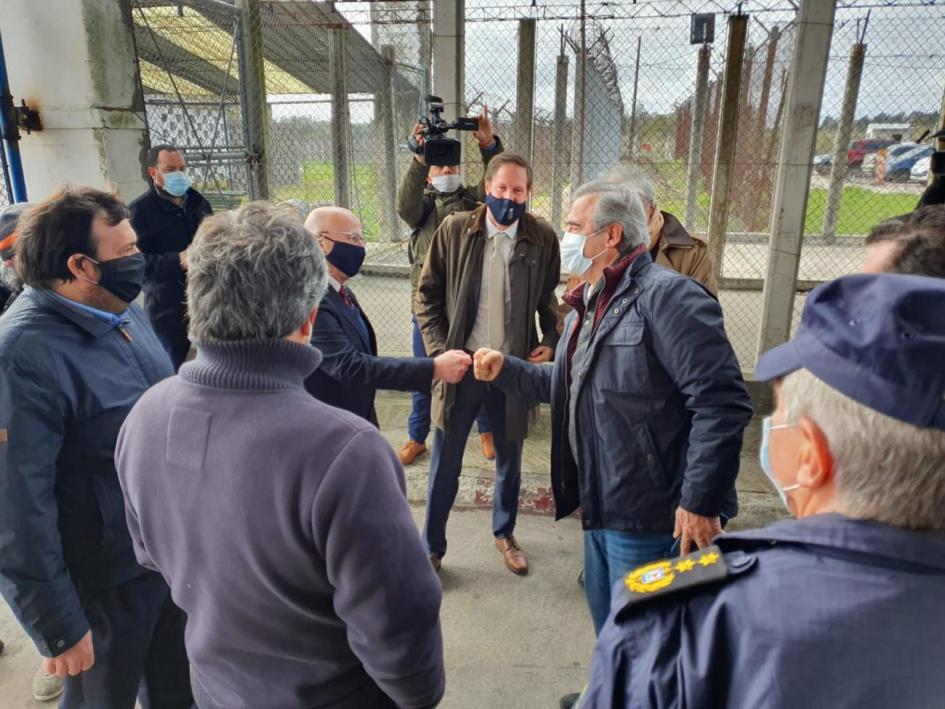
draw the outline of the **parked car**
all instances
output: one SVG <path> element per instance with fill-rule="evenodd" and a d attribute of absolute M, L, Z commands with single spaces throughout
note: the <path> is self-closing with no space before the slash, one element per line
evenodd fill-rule
<path fill-rule="evenodd" d="M 821 154 L 815 156 L 813 159 L 813 170 L 819 174 L 826 174 L 830 172 L 832 161 L 832 154 Z"/>
<path fill-rule="evenodd" d="M 864 156 L 861 165 L 861 171 L 869 175 L 874 175 L 881 155 L 885 152 L 885 158 L 887 162 L 917 147 L 917 143 L 907 142 L 895 144 L 874 153 L 870 153 Z"/>
<path fill-rule="evenodd" d="M 874 153 L 888 146 L 896 144 L 895 140 L 864 139 L 852 141 L 849 146 L 847 155 L 848 167 L 853 168 L 859 168 L 862 164 L 864 158 L 867 154 Z"/>
<path fill-rule="evenodd" d="M 912 169 L 919 160 L 929 157 L 935 151 L 931 145 L 920 145 L 907 152 L 891 160 L 887 161 L 885 173 L 885 181 L 906 181 L 910 179 L 910 173 Z"/>
<path fill-rule="evenodd" d="M 917 161 L 910 170 L 910 180 L 918 182 L 927 182 L 930 168 L 930 157 L 926 157 Z"/>

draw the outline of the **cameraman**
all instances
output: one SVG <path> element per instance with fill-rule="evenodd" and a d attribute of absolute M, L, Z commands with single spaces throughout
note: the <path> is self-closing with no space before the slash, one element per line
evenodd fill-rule
<path fill-rule="evenodd" d="M 423 155 L 424 138 L 420 133 L 424 126 L 418 123 L 413 127 L 413 136 L 421 148 L 404 177 L 398 193 L 396 210 L 401 219 L 412 229 L 409 244 L 411 291 L 411 312 L 414 313 L 418 281 L 433 236 L 443 219 L 456 211 L 473 211 L 485 198 L 482 180 L 472 188 L 462 185 L 459 165 L 426 166 Z M 403 465 L 408 465 L 427 450 L 425 443 L 430 429 L 430 393 L 413 392 L 412 411 L 408 421 L 409 440 L 397 454 Z M 484 167 L 496 155 L 503 151 L 501 140 L 493 134 L 487 108 L 485 105 L 479 119 L 479 129 L 472 134 L 478 140 Z M 495 457 L 494 446 L 488 420 L 483 409 L 477 419 L 484 456 L 490 460 Z M 416 319 L 412 314 L 413 338 L 413 356 L 427 357 Z"/>

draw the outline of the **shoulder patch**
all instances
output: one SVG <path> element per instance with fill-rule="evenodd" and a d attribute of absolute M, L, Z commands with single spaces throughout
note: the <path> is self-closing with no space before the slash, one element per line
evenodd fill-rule
<path fill-rule="evenodd" d="M 712 545 L 706 548 L 682 557 L 651 562 L 632 570 L 624 578 L 617 619 L 629 609 L 651 599 L 671 595 L 683 590 L 719 582 L 749 569 L 754 564 L 754 557 L 741 552 L 724 555 L 718 546 Z"/>

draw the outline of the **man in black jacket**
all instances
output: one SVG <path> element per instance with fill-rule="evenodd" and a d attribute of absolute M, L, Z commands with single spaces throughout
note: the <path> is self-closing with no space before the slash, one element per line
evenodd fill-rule
<path fill-rule="evenodd" d="M 154 329 L 171 358 L 175 371 L 185 360 L 191 346 L 187 334 L 185 284 L 187 265 L 186 252 L 201 221 L 213 212 L 211 206 L 199 192 L 191 187 L 186 162 L 179 149 L 172 145 L 160 144 L 150 148 L 147 159 L 150 189 L 130 203 L 131 223 L 138 236 L 138 244 L 147 261 L 147 274 L 144 290 L 146 311 Z"/>
<path fill-rule="evenodd" d="M 358 273 L 365 257 L 365 245 L 360 222 L 350 210 L 336 207 L 324 207 L 312 211 L 305 223 L 306 228 L 319 242 L 328 262 L 329 286 L 319 305 L 319 313 L 312 336 L 312 344 L 323 353 L 321 366 L 306 381 L 306 389 L 322 402 L 347 410 L 377 425 L 374 402 L 376 389 L 429 392 L 434 379 L 454 383 L 462 379 L 471 363 L 470 355 L 460 350 L 447 351 L 434 358 L 403 358 L 379 357 L 375 333 L 367 316 L 346 283 Z"/>

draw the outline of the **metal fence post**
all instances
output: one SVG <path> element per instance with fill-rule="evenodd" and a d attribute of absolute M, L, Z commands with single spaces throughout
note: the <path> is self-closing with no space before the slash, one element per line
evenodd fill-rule
<path fill-rule="evenodd" d="M 374 117 L 377 151 L 376 160 L 379 168 L 376 177 L 376 184 L 381 202 L 380 217 L 381 228 L 389 240 L 397 241 L 400 234 L 398 218 L 395 211 L 395 195 L 397 191 L 393 100 L 395 51 L 392 45 L 382 45 L 381 50 L 384 70 L 375 94 L 375 110 Z"/>
<path fill-rule="evenodd" d="M 787 91 L 787 100 L 772 213 L 767 274 L 764 284 L 762 321 L 759 342 L 759 353 L 787 340 L 790 336 L 813 158 L 833 28 L 836 0 L 802 0 L 797 17 L 797 31 Z"/>
<path fill-rule="evenodd" d="M 708 234 L 709 250 L 717 281 L 721 282 L 722 264 L 728 215 L 729 197 L 737 145 L 738 116 L 740 105 L 739 97 L 749 17 L 745 15 L 734 15 L 729 18 L 729 30 L 725 72 L 723 79 L 715 167 L 712 183 Z"/>
<path fill-rule="evenodd" d="M 704 44 L 699 51 L 695 92 L 693 101 L 689 151 L 687 170 L 687 180 L 686 201 L 684 222 L 688 231 L 692 232 L 696 228 L 700 167 L 702 152 L 703 135 L 705 124 L 708 81 L 711 53 L 711 48 L 710 44 Z"/>
<path fill-rule="evenodd" d="M 637 42 L 633 89 L 631 111 L 628 141 L 628 157 L 631 162 L 635 159 L 636 124 L 637 118 L 637 103 L 640 59 L 642 40 L 642 36 L 638 36 Z"/>
<path fill-rule="evenodd" d="M 516 97 L 515 146 L 531 164 L 533 156 L 533 131 L 535 84 L 536 38 L 536 19 L 520 19 L 519 24 L 518 63 Z"/>
<path fill-rule="evenodd" d="M 331 110 L 332 120 L 331 131 L 333 162 L 333 181 L 335 205 L 347 208 L 351 208 L 351 131 L 348 101 L 347 42 L 347 28 L 335 28 L 331 30 L 330 75 L 330 82 L 332 95 Z"/>
<path fill-rule="evenodd" d="M 554 150 L 552 174 L 552 184 L 551 223 L 553 228 L 558 229 L 562 222 L 562 192 L 565 178 L 566 160 L 566 110 L 568 87 L 568 58 L 565 53 L 562 39 L 561 51 L 557 59 L 556 70 L 554 128 Z"/>
<path fill-rule="evenodd" d="M 848 170 L 847 151 L 854 120 L 866 50 L 866 44 L 859 42 L 851 48 L 847 78 L 833 152 L 830 179 L 822 229 L 824 238 L 829 241 L 835 240 L 837 229 L 842 193 Z"/>
<path fill-rule="evenodd" d="M 239 0 L 238 5 L 240 12 L 239 30 L 240 36 L 238 59 L 240 78 L 240 89 L 248 170 L 248 192 L 251 200 L 269 199 L 267 136 L 268 112 L 267 106 L 261 19 L 258 0 Z"/>

